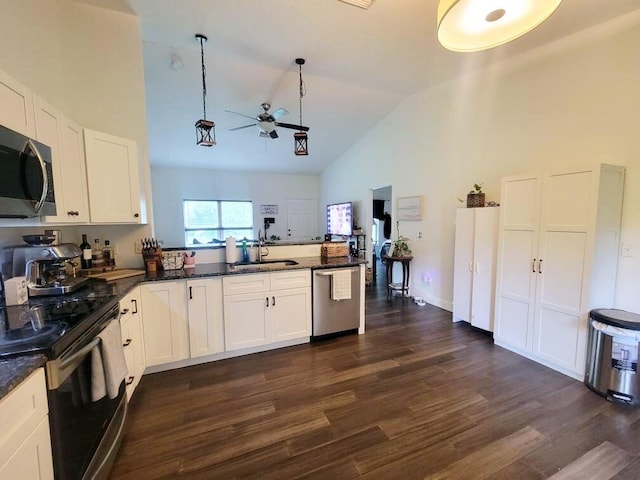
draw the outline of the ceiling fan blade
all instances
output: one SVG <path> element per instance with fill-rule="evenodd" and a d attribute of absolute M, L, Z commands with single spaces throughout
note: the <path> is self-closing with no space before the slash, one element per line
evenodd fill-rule
<path fill-rule="evenodd" d="M 269 136 L 273 139 L 278 138 L 278 135 L 276 130 L 271 130 L 273 131 L 269 132 Z"/>
<path fill-rule="evenodd" d="M 279 108 L 273 112 L 272 115 L 275 120 L 277 120 L 283 117 L 289 113 L 286 109 L 282 108 Z"/>
<path fill-rule="evenodd" d="M 240 113 L 232 111 L 226 110 L 225 111 L 225 112 L 234 114 L 242 116 L 246 118 L 253 119 L 251 120 L 256 120 L 256 117 L 250 116 Z"/>
<path fill-rule="evenodd" d="M 229 129 L 229 131 L 234 131 L 251 127 L 258 125 L 254 123 L 255 124 L 250 124 L 233 128 Z"/>
<path fill-rule="evenodd" d="M 275 125 L 278 126 L 285 128 L 303 131 L 309 131 L 309 127 L 304 126 L 300 125 L 297 125 L 286 123 L 275 122 Z"/>

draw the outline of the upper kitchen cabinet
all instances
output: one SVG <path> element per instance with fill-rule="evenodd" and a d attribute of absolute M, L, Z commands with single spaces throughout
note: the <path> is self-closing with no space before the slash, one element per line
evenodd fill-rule
<path fill-rule="evenodd" d="M 54 182 L 57 214 L 53 216 L 46 216 L 41 220 L 45 223 L 55 224 L 84 223 L 89 222 L 89 215 L 82 130 L 80 126 L 68 119 L 60 112 L 34 94 L 33 99 L 35 115 L 36 139 L 50 147 L 52 154 Z"/>
<path fill-rule="evenodd" d="M 137 150 L 137 145 L 135 141 L 84 128 L 84 136 L 91 223 L 109 223 L 113 224 L 134 223 L 142 223 L 144 215 L 142 209 L 139 178 Z"/>
<path fill-rule="evenodd" d="M 31 138 L 35 137 L 35 131 L 32 92 L 26 87 L 22 85 L 7 74 L 0 70 L 0 124 L 8 128 L 16 131 Z"/>

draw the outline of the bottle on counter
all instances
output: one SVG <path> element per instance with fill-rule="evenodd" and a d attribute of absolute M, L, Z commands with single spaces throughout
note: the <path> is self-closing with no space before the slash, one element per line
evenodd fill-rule
<path fill-rule="evenodd" d="M 111 247 L 110 242 L 109 240 L 105 240 L 104 244 L 103 253 L 103 257 L 104 265 L 107 266 L 115 266 L 115 253 L 113 247 Z"/>
<path fill-rule="evenodd" d="M 94 268 L 104 267 L 104 263 L 103 250 L 101 246 L 99 238 L 94 238 L 94 244 L 92 250 L 92 263 Z"/>
<path fill-rule="evenodd" d="M 246 237 L 242 240 L 241 251 L 241 256 L 242 262 L 249 262 L 250 260 L 247 244 L 247 240 Z"/>
<path fill-rule="evenodd" d="M 92 249 L 87 239 L 87 234 L 82 234 L 82 242 L 79 246 L 82 252 L 81 259 L 81 269 L 87 269 L 92 268 Z"/>

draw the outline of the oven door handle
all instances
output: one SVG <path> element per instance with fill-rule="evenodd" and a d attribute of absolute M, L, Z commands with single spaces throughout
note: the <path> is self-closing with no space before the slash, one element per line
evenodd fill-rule
<path fill-rule="evenodd" d="M 59 367 L 60 369 L 64 369 L 76 361 L 76 360 L 85 356 L 94 348 L 99 345 L 100 341 L 101 341 L 99 337 L 96 337 L 95 339 L 78 351 L 72 355 L 67 358 L 61 357 Z"/>

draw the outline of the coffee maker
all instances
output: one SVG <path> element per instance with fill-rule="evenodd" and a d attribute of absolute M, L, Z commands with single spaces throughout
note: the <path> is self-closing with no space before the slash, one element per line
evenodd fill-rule
<path fill-rule="evenodd" d="M 81 287 L 89 279 L 75 275 L 80 261 L 81 250 L 74 244 L 68 242 L 55 245 L 21 245 L 2 248 L 2 274 L 5 279 L 22 276 L 26 278 L 27 288 L 29 297 L 64 294 L 72 292 Z"/>

